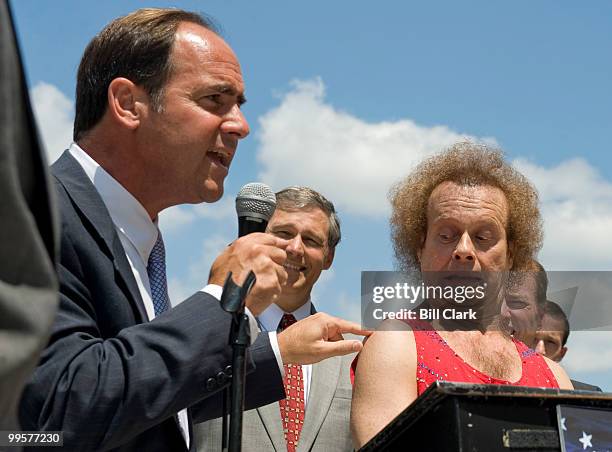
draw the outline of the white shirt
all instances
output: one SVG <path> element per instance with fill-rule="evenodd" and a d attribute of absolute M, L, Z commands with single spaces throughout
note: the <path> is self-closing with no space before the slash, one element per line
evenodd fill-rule
<path fill-rule="evenodd" d="M 150 254 L 158 236 L 157 221 L 153 222 L 150 218 L 148 213 L 138 200 L 83 150 L 76 143 L 72 143 L 69 151 L 83 169 L 100 195 L 109 213 L 121 242 L 135 279 L 149 320 L 154 319 L 155 315 L 147 269 L 147 264 Z M 269 331 L 270 344 L 275 355 L 280 372 L 284 376 L 284 369 L 277 338 L 276 327 Z M 188 448 L 190 443 L 187 410 L 183 409 L 178 414 L 179 423 Z M 258 324 L 249 309 L 244 308 L 249 318 L 251 345 L 258 336 Z M 201 290 L 220 300 L 222 292 L 222 287 L 210 283 Z"/>
<path fill-rule="evenodd" d="M 257 319 L 260 327 L 262 331 L 272 332 L 276 331 L 282 318 L 285 313 L 279 306 L 273 303 L 260 314 Z M 302 365 L 302 371 L 304 386 L 304 397 L 305 407 L 306 409 L 308 399 L 312 372 L 312 365 Z M 292 314 L 296 319 L 298 321 L 302 320 L 311 315 L 311 308 L 312 304 L 310 298 L 306 303 L 294 311 L 286 314 Z"/>
<path fill-rule="evenodd" d="M 135 278 L 149 320 L 153 319 L 155 315 L 147 269 L 147 264 L 150 254 L 158 236 L 157 224 L 151 220 L 148 213 L 139 201 L 84 151 L 77 145 L 73 143 L 68 150 L 81 166 L 97 190 L 109 212 Z M 183 409 L 177 414 L 181 432 L 189 449 L 190 442 L 187 411 Z"/>

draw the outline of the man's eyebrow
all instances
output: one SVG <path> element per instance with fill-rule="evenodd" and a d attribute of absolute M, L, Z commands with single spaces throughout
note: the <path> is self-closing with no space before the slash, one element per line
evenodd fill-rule
<path fill-rule="evenodd" d="M 210 87 L 210 90 L 214 91 L 221 94 L 226 94 L 232 96 L 237 96 L 237 103 L 242 106 L 247 100 L 244 94 L 240 92 L 240 93 L 236 90 L 234 86 L 230 84 L 221 83 L 221 84 L 214 85 Z"/>
<path fill-rule="evenodd" d="M 270 226 L 272 228 L 295 228 L 295 226 L 291 223 L 278 223 Z"/>

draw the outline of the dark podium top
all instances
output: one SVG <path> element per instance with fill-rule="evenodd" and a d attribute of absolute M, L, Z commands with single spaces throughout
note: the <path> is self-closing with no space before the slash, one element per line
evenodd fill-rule
<path fill-rule="evenodd" d="M 478 385 L 437 381 L 364 446 L 361 451 L 401 450 L 418 451 L 470 452 L 483 451 L 489 452 L 532 451 L 560 451 L 556 406 L 564 405 L 612 410 L 612 393 L 496 385 Z"/>

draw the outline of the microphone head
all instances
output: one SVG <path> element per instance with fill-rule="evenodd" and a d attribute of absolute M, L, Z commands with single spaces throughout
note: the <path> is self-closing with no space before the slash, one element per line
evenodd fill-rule
<path fill-rule="evenodd" d="M 264 183 L 248 183 L 241 188 L 236 198 L 236 210 L 239 218 L 243 217 L 256 218 L 268 222 L 274 212 L 276 205 L 276 198 L 270 187 L 265 184 Z"/>

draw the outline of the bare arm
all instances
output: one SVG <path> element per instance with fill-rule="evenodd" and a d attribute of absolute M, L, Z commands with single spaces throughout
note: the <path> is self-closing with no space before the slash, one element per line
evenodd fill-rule
<path fill-rule="evenodd" d="M 550 369 L 553 373 L 559 385 L 560 389 L 574 389 L 570 379 L 567 374 L 564 370 L 559 363 L 555 362 L 544 356 L 543 357 L 546 363 Z"/>
<path fill-rule="evenodd" d="M 388 323 L 388 328 L 395 331 L 378 331 L 368 338 L 360 355 L 356 371 L 351 410 L 351 428 L 355 447 L 360 448 L 366 443 L 411 403 L 417 398 L 416 371 L 416 348 L 413 333 L 404 326 L 402 331 L 398 325 L 400 322 Z"/>

